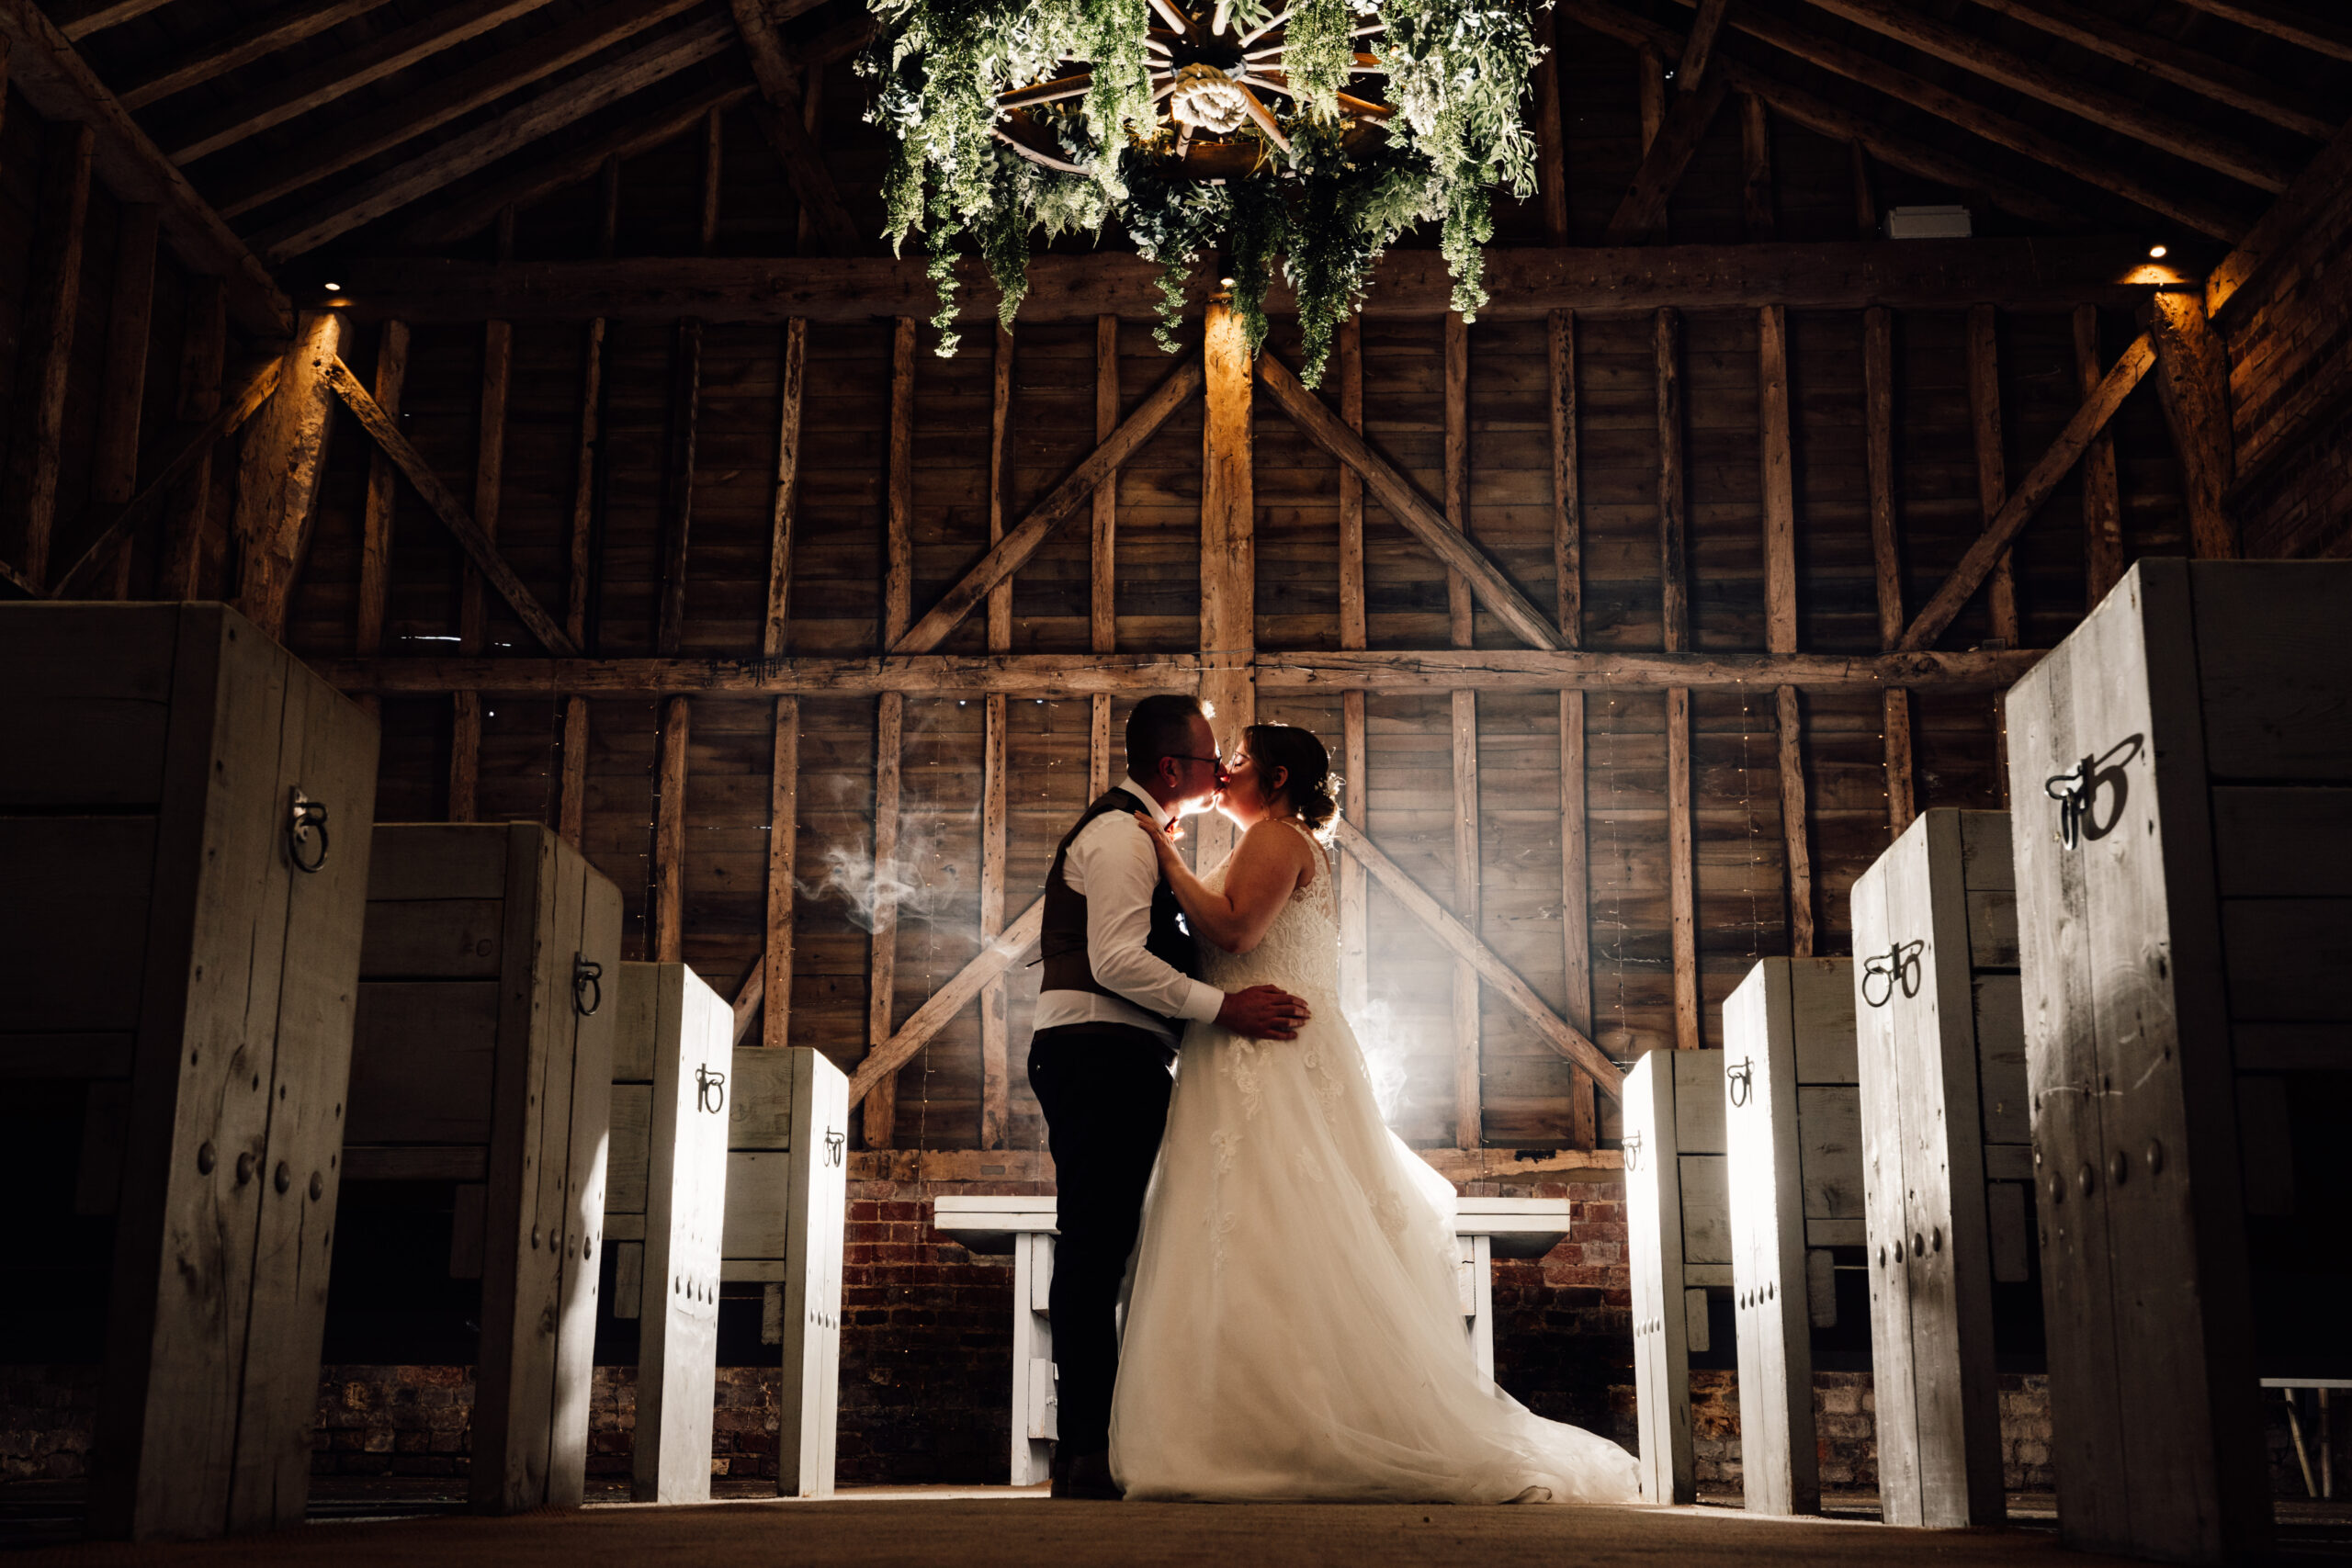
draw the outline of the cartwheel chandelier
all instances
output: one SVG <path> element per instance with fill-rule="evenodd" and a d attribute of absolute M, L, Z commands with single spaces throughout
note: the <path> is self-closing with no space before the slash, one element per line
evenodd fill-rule
<path fill-rule="evenodd" d="M 1335 331 L 1360 301 L 1374 260 L 1408 227 L 1435 221 L 1454 282 L 1453 307 L 1469 316 L 1484 302 L 1480 247 L 1492 234 L 1489 197 L 1498 186 L 1523 197 L 1532 189 L 1534 148 L 1521 109 L 1538 48 L 1521 0 L 872 0 L 879 29 L 862 68 L 879 85 L 870 118 L 899 138 L 886 187 L 887 230 L 895 250 L 919 232 L 931 255 L 944 355 L 955 352 L 956 259 L 968 250 L 981 256 L 1001 291 L 1000 318 L 1009 326 L 1024 294 L 1032 237 L 1122 226 L 1142 255 L 1161 266 L 1160 345 L 1172 351 L 1192 271 L 1213 254 L 1254 353 L 1264 338 L 1263 298 L 1279 264 L 1295 296 L 1305 339 L 1304 379 L 1317 382 Z"/>

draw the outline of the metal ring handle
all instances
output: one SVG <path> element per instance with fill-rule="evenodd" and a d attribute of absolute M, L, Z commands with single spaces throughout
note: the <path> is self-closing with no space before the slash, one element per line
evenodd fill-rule
<path fill-rule="evenodd" d="M 1916 939 L 1908 942 L 1896 942 L 1886 953 L 1870 957 L 1866 962 L 1860 992 L 1865 1004 L 1873 1009 L 1886 1006 L 1898 987 L 1906 998 L 1917 996 L 1921 983 L 1921 958 L 1926 943 L 1924 939 Z M 1873 982 L 1879 982 L 1877 994 L 1872 994 Z"/>
<path fill-rule="evenodd" d="M 725 1109 L 727 1074 L 711 1072 L 707 1064 L 700 1064 L 696 1070 L 697 1101 L 698 1109 L 705 1112 L 717 1114 Z"/>
<path fill-rule="evenodd" d="M 576 954 L 573 979 L 575 1010 L 582 1017 L 592 1017 L 601 1009 L 601 964 Z"/>
<path fill-rule="evenodd" d="M 1749 1102 L 1753 1090 L 1753 1067 L 1752 1057 L 1747 1057 L 1738 1066 L 1726 1068 L 1727 1090 L 1731 1105 L 1736 1108 L 1742 1108 Z"/>
<path fill-rule="evenodd" d="M 323 868 L 329 852 L 328 810 L 324 803 L 310 798 L 298 784 L 293 790 L 288 831 L 289 858 L 296 868 L 307 874 L 316 874 Z M 304 848 L 314 832 L 318 840 L 315 857 L 305 858 Z"/>
<path fill-rule="evenodd" d="M 826 1149 L 826 1164 L 838 1168 L 843 1163 L 846 1139 L 845 1134 L 839 1130 L 829 1128 L 824 1135 L 824 1142 Z"/>
<path fill-rule="evenodd" d="M 1639 1167 L 1639 1159 L 1643 1140 L 1639 1132 L 1625 1134 L 1622 1141 L 1622 1148 L 1624 1168 L 1629 1171 L 1637 1170 Z"/>

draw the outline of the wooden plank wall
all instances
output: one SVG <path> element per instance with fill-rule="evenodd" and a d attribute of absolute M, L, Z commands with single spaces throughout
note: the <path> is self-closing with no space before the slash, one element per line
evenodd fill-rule
<path fill-rule="evenodd" d="M 545 604 L 572 602 L 574 517 L 585 497 L 582 638 L 607 657 L 652 651 L 671 527 L 690 522 L 679 644 L 685 653 L 741 658 L 777 648 L 765 623 L 786 329 L 706 324 L 690 411 L 678 405 L 678 323 L 616 320 L 603 327 L 594 443 L 582 441 L 592 324 L 515 322 L 499 462 L 498 547 Z M 882 634 L 893 326 L 810 326 L 783 652 L 869 654 Z M 1668 889 L 1667 697 L 1594 692 L 1585 705 L 1591 1033 L 1621 1059 L 1678 1038 Z M 1647 315 L 1572 320 L 1584 647 L 1648 651 L 1661 645 L 1657 325 Z M 854 871 L 873 840 L 876 701 L 800 699 L 790 1036 L 853 1068 L 868 1038 L 873 959 Z M 1698 692 L 1690 702 L 1696 1040 L 1716 1039 L 1715 1007 L 1754 956 L 1789 948 L 1774 694 Z M 1861 651 L 1880 647 L 1865 455 L 1860 311 L 1791 311 L 1788 325 L 1799 649 Z M 1766 646 L 1757 316 L 1753 310 L 1679 317 L 1690 647 Z M 483 699 L 474 814 L 563 822 L 566 765 L 581 774 L 582 847 L 625 890 L 630 953 L 647 952 L 661 769 L 662 705 L 650 697 L 582 702 L 585 742 L 567 760 L 561 698 Z M 504 242 L 515 256 L 781 253 L 799 225 L 774 159 L 739 110 L 720 125 L 718 222 L 704 231 L 702 129 L 619 165 L 613 217 L 594 179 L 518 213 Z M 1559 703 L 1551 694 L 1483 693 L 1476 703 L 1479 934 L 1555 1008 L 1565 1008 Z M 683 953 L 725 995 L 755 963 L 766 930 L 776 704 L 697 697 L 685 729 Z M 903 716 L 900 904 L 889 1017 L 900 1021 L 978 949 L 985 701 L 909 699 Z M 1539 605 L 1557 603 L 1547 323 L 1485 321 L 1467 327 L 1465 525 Z M 1967 372 L 1967 300 L 1894 320 L 1894 480 L 1906 607 L 1921 605 L 1981 525 Z M 912 374 L 910 601 L 920 615 L 989 540 L 993 355 L 984 329 L 944 361 L 923 326 Z M 1257 643 L 1266 650 L 1341 648 L 1339 468 L 1262 398 L 1256 415 Z M 1119 470 L 1116 491 L 1116 649 L 1192 651 L 1199 639 L 1200 401 L 1195 398 Z M 1773 121 L 1769 211 L 1750 204 L 1740 113 L 1724 113 L 1703 141 L 1667 214 L 1672 240 L 1843 239 L 1858 232 L 1854 163 L 1846 145 Z M 1847 886 L 1889 840 L 1883 705 L 1874 693 L 1801 699 L 1819 952 L 1845 949 Z M 1365 700 L 1367 831 L 1427 889 L 1454 890 L 1453 705 L 1442 693 Z M 1378 889 L 1371 891 L 1372 1043 L 1405 1077 L 1402 1126 L 1417 1144 L 1455 1143 L 1449 959 Z M 1094 444 L 1096 324 L 1023 325 L 1014 341 L 1006 516 L 1016 518 Z M 1640 159 L 1643 72 L 1632 50 L 1562 23 L 1569 242 L 1597 238 Z M 1088 795 L 1089 703 L 1007 702 L 1007 912 L 1024 908 L 1059 834 Z M 1433 501 L 1446 498 L 1445 321 L 1368 321 L 1362 331 L 1363 429 Z M 288 640 L 321 658 L 356 652 L 370 443 L 350 428 L 334 443 Z M 416 325 L 399 407 L 401 429 L 458 496 L 476 491 L 488 324 Z M 1489 990 L 1479 1014 L 1486 1141 L 1507 1148 L 1577 1138 L 1571 1069 Z M 457 651 L 463 560 L 405 480 L 391 486 L 384 658 Z M 1996 315 L 1993 338 L 2007 470 L 2020 474 L 2080 400 L 2072 321 L 2061 310 Z M 0 131 L 0 431 L 20 441 L 27 352 L 21 327 L 48 129 L 17 107 Z M 1363 506 L 1365 645 L 1440 648 L 1451 641 L 1445 571 L 1376 502 Z M 900 1076 L 894 1136 L 903 1145 L 976 1147 L 986 1095 L 977 1008 L 968 1008 Z M 1073 519 L 1015 577 L 1007 641 L 1014 652 L 1090 649 L 1090 528 Z M 1916 790 L 1922 804 L 1997 806 L 1992 713 L 1981 698 L 1915 701 Z M 2076 481 L 2066 481 L 2015 550 L 2024 642 L 2052 644 L 2082 613 L 2084 549 Z M 2182 547 L 2177 479 L 2153 392 L 2143 389 L 2115 423 L 2125 555 Z M 383 699 L 385 819 L 440 819 L 453 790 L 450 699 Z M 120 220 L 104 192 L 93 194 L 69 402 L 94 409 Z M 1035 1148 L 1043 1131 L 1021 1066 L 1035 974 L 1010 977 L 1007 1145 Z M 172 412 L 187 291 L 167 263 L 158 270 L 149 403 Z M 846 76 L 822 98 L 838 174 L 862 192 L 875 148 Z M 68 412 L 59 539 L 88 533 L 94 413 Z M 1178 365 L 1136 320 L 1117 328 L 1118 407 L 1134 410 Z M 1337 696 L 1267 698 L 1261 713 L 1341 737 Z M 483 599 L 488 651 L 535 649 L 505 602 Z M 1872 164 L 1874 203 L 1956 197 Z M 1541 202 L 1498 211 L 1499 243 L 1545 238 Z M 374 386 L 381 328 L 347 333 L 345 358 Z M 940 651 L 982 652 L 988 617 L 974 615 Z M 1962 648 L 1990 635 L 1979 604 L 1944 639 Z M 1482 609 L 1471 622 L 1476 647 L 1513 646 Z M 691 415 L 692 475 L 664 467 Z M 2130 335 L 2120 318 L 2098 323 L 2109 355 Z M 1273 348 L 1297 364 L 1295 333 L 1278 326 Z M 219 549 L 197 591 L 220 592 Z"/>

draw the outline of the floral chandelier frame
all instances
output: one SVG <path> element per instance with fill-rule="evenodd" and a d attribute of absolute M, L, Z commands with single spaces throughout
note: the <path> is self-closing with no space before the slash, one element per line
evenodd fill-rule
<path fill-rule="evenodd" d="M 1009 327 L 1024 295 L 1032 232 L 1095 231 L 1115 220 L 1161 272 L 1159 343 L 1172 353 L 1191 273 L 1205 254 L 1222 254 L 1225 284 L 1255 354 L 1267 333 L 1262 300 L 1279 263 L 1295 295 L 1305 339 L 1304 380 L 1317 385 L 1336 329 L 1357 306 L 1382 250 L 1415 223 L 1438 221 L 1457 310 L 1470 317 L 1485 301 L 1480 249 L 1492 234 L 1490 195 L 1498 186 L 1523 197 L 1533 189 L 1534 144 L 1521 107 L 1540 51 L 1521 0 L 873 0 L 878 36 L 861 66 L 879 85 L 869 117 L 899 140 L 883 194 L 893 250 L 921 231 L 931 254 L 944 355 L 955 353 L 955 262 L 967 246 L 984 260 L 1000 290 L 1000 319 Z"/>

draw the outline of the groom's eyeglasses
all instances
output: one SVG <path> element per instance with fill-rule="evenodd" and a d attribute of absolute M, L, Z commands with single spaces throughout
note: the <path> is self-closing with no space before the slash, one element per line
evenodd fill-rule
<path fill-rule="evenodd" d="M 1204 756 L 1195 754 L 1170 754 L 1170 760 L 1189 761 L 1197 761 L 1208 762 L 1222 774 L 1225 765 L 1220 756 Z"/>

